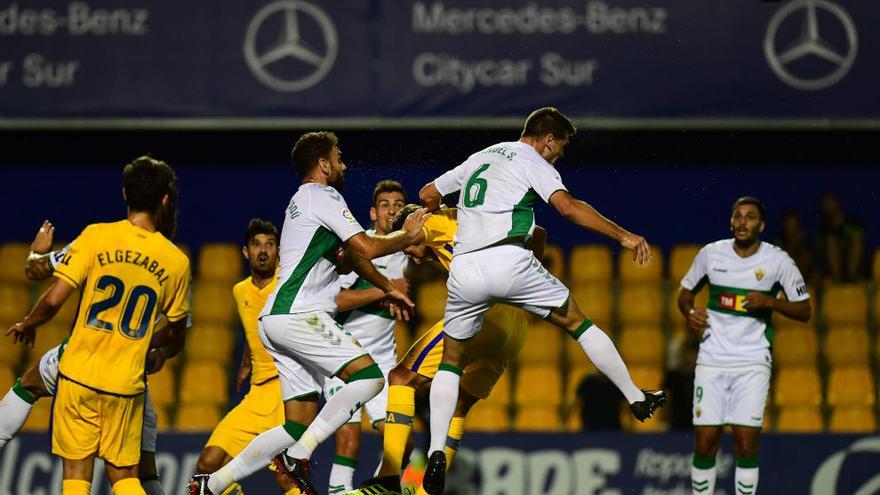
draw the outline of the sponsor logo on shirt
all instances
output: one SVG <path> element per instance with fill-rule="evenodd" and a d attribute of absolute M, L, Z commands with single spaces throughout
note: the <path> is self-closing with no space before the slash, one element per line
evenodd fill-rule
<path fill-rule="evenodd" d="M 760 281 L 764 278 L 765 274 L 765 271 L 761 268 L 757 268 L 754 272 L 754 274 L 757 280 Z"/>
<path fill-rule="evenodd" d="M 725 293 L 721 293 L 719 296 L 718 306 L 722 309 L 741 312 L 747 312 L 747 310 L 744 306 L 745 296 Z"/>
<path fill-rule="evenodd" d="M 356 219 L 354 217 L 348 208 L 345 208 L 341 210 L 341 214 L 342 216 L 349 225 L 353 225 L 357 223 Z"/>

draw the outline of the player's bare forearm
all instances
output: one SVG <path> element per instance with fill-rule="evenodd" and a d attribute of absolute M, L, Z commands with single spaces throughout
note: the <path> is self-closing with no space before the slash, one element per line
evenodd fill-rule
<path fill-rule="evenodd" d="M 342 312 L 351 310 L 382 300 L 385 294 L 382 290 L 374 287 L 356 290 L 352 289 L 342 289 L 336 299 L 337 311 Z"/>
<path fill-rule="evenodd" d="M 72 286 L 67 283 L 60 280 L 56 279 L 50 288 L 42 295 L 33 308 L 23 321 L 26 326 L 33 327 L 37 327 L 49 321 L 56 315 L 67 299 L 75 290 Z"/>
<path fill-rule="evenodd" d="M 402 250 L 412 244 L 412 241 L 405 231 L 400 230 L 383 236 L 369 236 L 363 233 L 357 235 L 348 241 L 347 248 L 351 250 L 360 257 L 369 260 L 397 252 Z"/>
<path fill-rule="evenodd" d="M 434 182 L 430 182 L 421 189 L 419 193 L 419 198 L 422 205 L 430 211 L 435 211 L 439 209 L 442 196 L 436 188 Z"/>
<path fill-rule="evenodd" d="M 161 335 L 161 337 L 154 340 L 155 347 L 162 349 L 166 358 L 171 358 L 182 352 L 185 344 L 185 338 L 187 327 L 187 318 L 183 318 L 173 322 L 169 322 L 165 330 Z"/>
<path fill-rule="evenodd" d="M 787 317 L 798 321 L 805 322 L 809 321 L 811 317 L 811 306 L 809 300 L 793 302 L 774 298 L 770 307 L 774 310 Z"/>
<path fill-rule="evenodd" d="M 582 227 L 589 229 L 613 239 L 620 242 L 629 232 L 622 228 L 612 221 L 602 215 L 590 205 L 580 200 L 571 198 L 560 213 L 568 220 Z"/>
<path fill-rule="evenodd" d="M 694 293 L 689 290 L 684 288 L 680 288 L 679 291 L 677 303 L 680 312 L 686 319 L 694 306 L 695 297 Z"/>
<path fill-rule="evenodd" d="M 547 237 L 547 231 L 543 228 L 536 225 L 528 246 L 538 260 L 543 260 Z"/>

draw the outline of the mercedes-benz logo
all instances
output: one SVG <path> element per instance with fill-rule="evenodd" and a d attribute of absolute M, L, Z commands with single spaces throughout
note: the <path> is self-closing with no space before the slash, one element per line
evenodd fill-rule
<path fill-rule="evenodd" d="M 856 56 L 858 44 L 857 35 L 854 22 L 844 9 L 828 0 L 795 0 L 788 3 L 777 11 L 770 20 L 764 42 L 764 52 L 771 69 L 785 83 L 799 90 L 820 90 L 834 85 L 844 77 L 852 66 Z M 847 46 L 845 50 L 833 46 L 821 36 L 819 28 L 818 10 L 822 10 L 832 15 L 841 25 L 845 34 Z M 789 65 L 806 57 L 815 57 L 828 63 L 834 69 L 829 73 L 816 78 L 797 74 Z M 781 49 L 777 45 L 777 33 L 781 25 L 788 17 L 803 11 L 801 35 L 788 45 Z"/>
<path fill-rule="evenodd" d="M 313 86 L 325 77 L 334 64 L 338 48 L 337 32 L 331 19 L 322 9 L 308 2 L 300 0 L 283 0 L 269 4 L 258 11 L 247 27 L 244 44 L 244 57 L 253 74 L 263 84 L 277 91 L 290 92 L 305 90 Z M 276 25 L 280 32 L 276 41 L 258 53 L 258 39 Z M 313 40 L 307 40 L 302 34 L 305 28 L 310 28 Z M 322 39 L 318 40 L 318 31 Z"/>

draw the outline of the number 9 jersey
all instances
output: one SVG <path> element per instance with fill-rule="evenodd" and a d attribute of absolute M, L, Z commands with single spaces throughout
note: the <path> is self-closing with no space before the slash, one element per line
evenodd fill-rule
<path fill-rule="evenodd" d="M 190 316 L 190 268 L 187 256 L 159 232 L 150 232 L 125 220 L 112 223 L 93 224 L 86 227 L 57 266 L 53 276 L 83 291 L 68 346 L 59 364 L 60 376 L 97 391 L 124 396 L 140 395 L 145 389 L 145 361 L 157 314 L 163 314 L 171 323 Z"/>

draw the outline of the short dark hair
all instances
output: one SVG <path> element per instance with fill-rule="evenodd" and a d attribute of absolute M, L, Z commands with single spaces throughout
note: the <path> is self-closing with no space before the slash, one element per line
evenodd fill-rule
<path fill-rule="evenodd" d="M 399 210 L 392 222 L 391 231 L 396 231 L 401 230 L 406 219 L 410 214 L 414 212 L 420 208 L 420 206 L 415 204 L 408 204 Z"/>
<path fill-rule="evenodd" d="M 249 222 L 245 233 L 244 244 L 246 247 L 258 234 L 273 235 L 275 238 L 277 244 L 279 236 L 277 229 L 272 222 L 257 218 L 252 218 Z"/>
<path fill-rule="evenodd" d="M 525 122 L 521 137 L 531 137 L 536 138 L 551 134 L 556 138 L 561 139 L 569 138 L 576 133 L 576 128 L 569 119 L 554 107 L 545 107 L 533 111 L 528 117 Z"/>
<path fill-rule="evenodd" d="M 123 189 L 125 193 L 126 202 L 130 210 L 157 214 L 161 208 L 163 198 L 168 195 L 169 199 L 176 200 L 177 192 L 176 186 L 177 178 L 172 168 L 165 162 L 154 158 L 148 155 L 144 155 L 135 159 L 124 167 L 123 174 Z"/>
<path fill-rule="evenodd" d="M 338 138 L 333 132 L 327 131 L 321 131 L 317 132 L 311 132 L 301 135 L 293 147 L 291 153 L 291 157 L 294 167 L 301 179 L 306 177 L 314 168 L 321 158 L 329 159 L 333 147 L 338 145 Z"/>
<path fill-rule="evenodd" d="M 406 202 L 407 198 L 406 193 L 401 183 L 393 180 L 382 180 L 376 184 L 373 192 L 372 201 L 372 206 L 376 208 L 377 199 L 379 194 L 393 192 L 399 192 L 403 197 L 403 201 Z"/>
<path fill-rule="evenodd" d="M 736 208 L 742 205 L 754 205 L 757 209 L 760 216 L 760 220 L 764 221 L 766 217 L 765 214 L 765 207 L 762 201 L 755 197 L 749 196 L 744 196 L 737 199 L 732 206 L 731 212 L 736 211 Z"/>

